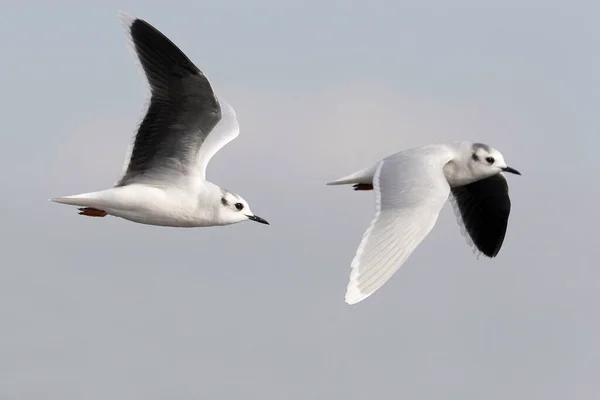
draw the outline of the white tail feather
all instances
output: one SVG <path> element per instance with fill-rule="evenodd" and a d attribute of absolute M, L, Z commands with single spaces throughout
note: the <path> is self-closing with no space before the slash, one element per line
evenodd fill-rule
<path fill-rule="evenodd" d="M 50 199 L 50 201 L 62 204 L 70 205 L 74 206 L 93 207 L 102 207 L 105 202 L 103 200 L 98 194 L 102 192 L 89 192 L 91 193 L 86 193 L 69 196 L 59 197 Z"/>
<path fill-rule="evenodd" d="M 359 183 L 366 184 L 372 184 L 374 175 L 378 165 L 367 168 L 354 173 L 343 177 L 331 182 L 328 182 L 327 185 L 334 185 L 355 184 Z"/>

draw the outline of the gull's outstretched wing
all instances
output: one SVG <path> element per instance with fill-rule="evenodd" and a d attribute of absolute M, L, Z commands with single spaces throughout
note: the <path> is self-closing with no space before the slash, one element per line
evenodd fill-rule
<path fill-rule="evenodd" d="M 443 166 L 452 158 L 452 154 L 445 148 L 432 146 L 426 149 L 402 152 L 383 160 L 379 165 L 373 179 L 376 209 L 375 216 L 363 237 L 351 265 L 352 269 L 345 299 L 348 304 L 355 304 L 367 298 L 382 286 L 395 273 L 432 229 L 448 196 L 450 189 L 443 171 Z"/>
<path fill-rule="evenodd" d="M 468 243 L 487 257 L 494 257 L 499 253 L 505 237 L 511 206 L 508 184 L 505 177 L 500 173 L 491 177 L 474 182 L 468 185 L 452 188 L 451 202 L 463 234 L 468 239 Z"/>
<path fill-rule="evenodd" d="M 119 12 L 118 16 L 130 40 L 133 51 L 142 68 L 150 86 L 151 96 L 148 109 L 139 127 L 130 153 L 128 165 L 117 186 L 121 186 L 140 181 L 157 184 L 185 184 L 191 180 L 204 179 L 206 166 L 211 157 L 223 146 L 238 135 L 239 129 L 235 113 L 229 105 L 217 99 L 207 78 L 173 42 L 144 20 Z"/>

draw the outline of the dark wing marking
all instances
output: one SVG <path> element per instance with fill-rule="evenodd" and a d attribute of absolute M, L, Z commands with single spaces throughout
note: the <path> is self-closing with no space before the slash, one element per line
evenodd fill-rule
<path fill-rule="evenodd" d="M 210 133 L 221 118 L 221 108 L 206 77 L 174 43 L 144 20 L 135 19 L 123 20 L 123 24 L 129 24 L 128 30 L 136 53 L 150 86 L 151 96 L 149 107 L 136 135 L 127 169 L 117 186 L 122 186 L 144 177 L 151 178 L 165 173 L 186 175 L 189 171 L 197 168 L 199 150 L 206 137 Z"/>
<path fill-rule="evenodd" d="M 507 181 L 501 173 L 464 186 L 452 188 L 453 204 L 455 212 L 460 219 L 461 224 L 474 245 L 480 252 L 489 257 L 494 257 L 499 253 L 505 237 L 511 206 Z"/>

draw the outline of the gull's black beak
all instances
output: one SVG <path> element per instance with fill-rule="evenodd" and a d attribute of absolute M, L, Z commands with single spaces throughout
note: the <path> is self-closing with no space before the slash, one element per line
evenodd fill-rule
<path fill-rule="evenodd" d="M 255 215 L 250 215 L 252 216 L 248 216 L 248 220 L 249 218 L 250 220 L 264 224 L 270 225 L 266 220 L 262 218 Z"/>
<path fill-rule="evenodd" d="M 518 171 L 512 168 L 507 166 L 507 167 L 502 168 L 502 171 L 507 172 L 518 175 L 520 175 L 522 174 Z"/>

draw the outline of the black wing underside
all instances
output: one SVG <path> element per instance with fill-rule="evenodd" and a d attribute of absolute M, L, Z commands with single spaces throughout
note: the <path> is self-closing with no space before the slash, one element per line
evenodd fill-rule
<path fill-rule="evenodd" d="M 206 137 L 221 118 L 221 109 L 208 80 L 204 75 L 174 43 L 145 21 L 138 19 L 134 19 L 129 29 L 133 45 L 150 86 L 151 96 L 149 107 L 136 135 L 127 170 L 117 185 L 122 186 L 145 175 L 150 175 L 158 169 L 164 169 L 172 173 L 186 174 L 189 169 L 195 167 L 199 150 Z"/>
<path fill-rule="evenodd" d="M 480 252 L 489 257 L 495 257 L 501 249 L 506 233 L 511 206 L 507 181 L 501 173 L 464 186 L 451 188 L 454 199 L 455 211 L 462 221 L 462 224 L 473 244 Z"/>

